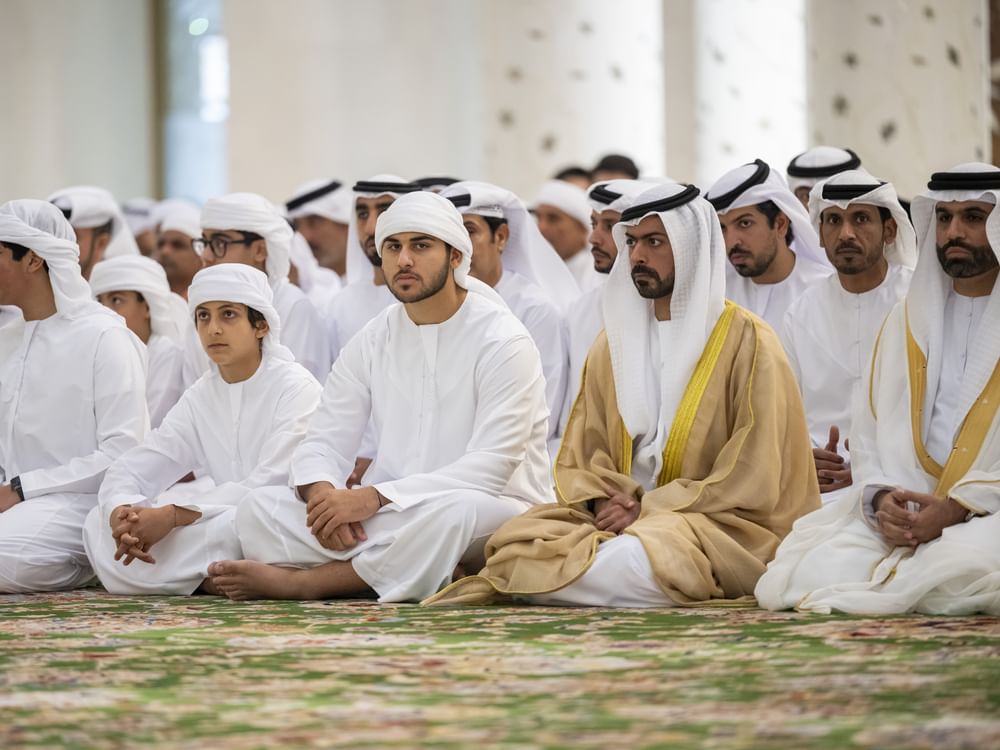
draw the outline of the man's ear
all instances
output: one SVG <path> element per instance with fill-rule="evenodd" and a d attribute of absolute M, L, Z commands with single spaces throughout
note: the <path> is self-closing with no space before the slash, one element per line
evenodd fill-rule
<path fill-rule="evenodd" d="M 778 233 L 781 238 L 785 237 L 791 222 L 788 216 L 783 212 L 779 211 L 774 222 L 774 228 Z"/>
<path fill-rule="evenodd" d="M 885 220 L 883 230 L 883 243 L 887 245 L 893 243 L 896 239 L 898 231 L 898 225 L 894 218 L 890 217 Z"/>
<path fill-rule="evenodd" d="M 498 245 L 498 249 L 501 253 L 504 250 L 507 243 L 509 241 L 510 233 L 509 227 L 507 223 L 504 223 L 499 225 L 496 232 Z"/>
<path fill-rule="evenodd" d="M 460 249 L 452 247 L 451 252 L 450 265 L 452 269 L 457 269 L 461 264 L 463 259 L 463 255 Z"/>
<path fill-rule="evenodd" d="M 257 339 L 263 339 L 269 332 L 269 326 L 268 321 L 264 320 L 262 321 L 257 321 L 255 325 L 255 335 Z"/>
<path fill-rule="evenodd" d="M 34 273 L 42 271 L 45 266 L 45 261 L 33 251 L 29 250 L 29 251 L 25 258 L 27 262 L 26 266 L 27 272 Z"/>
<path fill-rule="evenodd" d="M 266 263 L 267 257 L 267 247 L 266 240 L 262 239 L 254 241 L 253 246 L 253 252 L 252 259 L 256 262 Z"/>

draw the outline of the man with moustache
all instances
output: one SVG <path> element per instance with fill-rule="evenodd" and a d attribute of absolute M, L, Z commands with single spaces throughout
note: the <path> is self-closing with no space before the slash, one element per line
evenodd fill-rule
<path fill-rule="evenodd" d="M 788 356 L 801 390 L 813 444 L 822 500 L 829 502 L 851 483 L 851 466 L 839 443 L 850 435 L 852 394 L 862 385 L 874 343 L 886 315 L 906 291 L 916 260 L 915 233 L 892 185 L 878 180 L 866 172 L 851 170 L 836 175 L 814 188 L 810 203 L 810 214 L 835 273 L 809 288 L 786 312 L 782 334 Z"/>
<path fill-rule="evenodd" d="M 791 608 L 822 613 L 837 611 L 878 615 L 913 611 L 932 614 L 1000 613 L 1000 516 L 1000 433 L 997 416 L 1000 403 L 1000 297 L 995 291 L 1000 243 L 1000 213 L 995 209 L 1000 191 L 1000 168 L 972 162 L 932 176 L 926 192 L 915 198 L 912 208 L 920 253 L 907 296 L 889 313 L 876 342 L 863 398 L 857 400 L 851 433 L 854 486 L 839 500 L 798 521 L 755 589 L 759 603 L 769 609 Z"/>
<path fill-rule="evenodd" d="M 354 335 L 382 310 L 395 301 L 387 286 L 381 267 L 381 260 L 375 244 L 375 230 L 377 219 L 399 196 L 422 190 L 420 186 L 393 175 L 381 174 L 354 184 L 353 217 L 349 227 L 347 240 L 345 286 L 331 301 L 326 317 L 329 328 L 329 342 L 331 360 L 335 361 L 340 351 Z"/>
<path fill-rule="evenodd" d="M 653 186 L 653 183 L 630 179 L 617 179 L 598 183 L 590 187 L 587 194 L 591 210 L 591 228 L 590 239 L 593 268 L 605 280 L 615 263 L 617 252 L 612 235 L 612 228 L 620 220 L 622 211 L 628 208 L 634 196 Z M 601 283 L 580 295 L 571 305 L 566 317 L 569 337 L 569 378 L 562 420 L 563 427 L 578 391 L 585 360 L 596 338 L 604 326 L 601 301 L 605 284 Z"/>
<path fill-rule="evenodd" d="M 609 278 L 604 299 L 605 330 L 591 350 L 554 470 L 558 503 L 537 507 L 503 525 L 487 544 L 487 565 L 479 575 L 460 580 L 427 603 L 480 603 L 514 595 L 535 603 L 574 606 L 663 607 L 749 595 L 770 556 L 797 517 L 818 506 L 818 494 L 801 403 L 785 355 L 772 330 L 743 309 L 724 300 L 724 244 L 714 210 L 695 187 L 672 183 L 657 185 L 636 197 L 612 232 L 620 255 Z"/>
<path fill-rule="evenodd" d="M 832 269 L 822 252 L 815 230 L 800 202 L 788 189 L 781 175 L 759 159 L 728 172 L 709 189 L 706 197 L 717 210 L 730 263 L 727 269 L 726 296 L 762 318 L 780 334 L 785 312 L 807 287 L 832 273 Z"/>

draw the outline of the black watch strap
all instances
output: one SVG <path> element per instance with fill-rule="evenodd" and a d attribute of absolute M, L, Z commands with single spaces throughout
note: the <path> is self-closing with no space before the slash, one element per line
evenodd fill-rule
<path fill-rule="evenodd" d="M 25 498 L 24 497 L 20 477 L 15 475 L 10 481 L 10 485 L 12 489 L 18 496 L 20 502 L 24 502 Z"/>

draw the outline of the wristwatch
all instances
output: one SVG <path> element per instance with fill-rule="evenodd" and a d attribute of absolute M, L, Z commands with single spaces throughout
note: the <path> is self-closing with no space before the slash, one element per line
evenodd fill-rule
<path fill-rule="evenodd" d="M 10 486 L 12 490 L 16 493 L 19 499 L 19 502 L 23 502 L 25 500 L 21 484 L 20 476 L 14 476 L 10 481 Z"/>

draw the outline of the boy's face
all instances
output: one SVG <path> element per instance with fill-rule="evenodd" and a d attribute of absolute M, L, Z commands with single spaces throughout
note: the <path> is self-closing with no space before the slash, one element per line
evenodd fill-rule
<path fill-rule="evenodd" d="M 254 361 L 259 361 L 261 349 L 261 341 L 267 332 L 266 323 L 257 328 L 250 324 L 246 304 L 219 301 L 201 303 L 195 310 L 195 324 L 203 347 L 209 357 L 217 366 L 224 367 Z"/>

